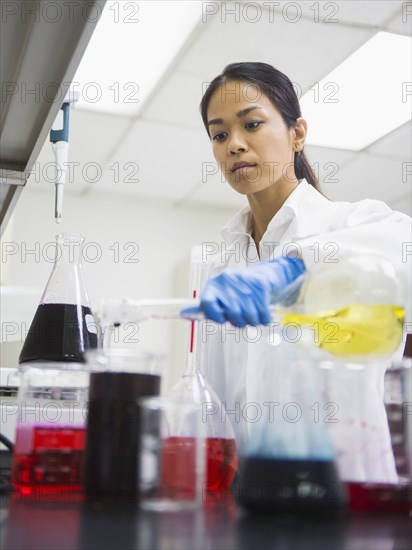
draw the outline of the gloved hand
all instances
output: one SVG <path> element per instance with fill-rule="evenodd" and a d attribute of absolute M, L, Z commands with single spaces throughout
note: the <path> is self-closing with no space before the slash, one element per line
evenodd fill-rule
<path fill-rule="evenodd" d="M 248 325 L 268 324 L 271 320 L 270 306 L 271 294 L 282 290 L 306 270 L 302 259 L 286 256 L 277 258 L 270 262 L 259 264 L 248 268 L 238 269 L 228 269 L 207 282 L 201 295 L 200 308 L 187 308 L 181 312 L 183 316 L 188 313 L 203 312 L 208 319 L 221 323 L 228 321 L 235 326 L 242 327 Z"/>

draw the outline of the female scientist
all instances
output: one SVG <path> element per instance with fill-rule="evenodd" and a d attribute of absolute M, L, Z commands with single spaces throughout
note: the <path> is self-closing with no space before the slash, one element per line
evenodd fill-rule
<path fill-rule="evenodd" d="M 208 281 L 201 294 L 200 308 L 208 319 L 221 323 L 229 322 L 237 328 L 230 331 L 221 326 L 219 333 L 208 339 L 206 375 L 229 411 L 236 411 L 246 403 L 254 400 L 263 380 L 256 380 L 259 360 L 258 346 L 242 336 L 245 332 L 239 328 L 247 325 L 268 324 L 271 319 L 269 308 L 270 294 L 283 288 L 306 270 L 310 270 L 321 262 L 331 262 L 349 254 L 377 254 L 386 257 L 397 270 L 403 285 L 410 293 L 411 281 L 410 251 L 411 221 L 408 216 L 392 210 L 383 202 L 367 199 L 353 204 L 328 200 L 319 190 L 319 185 L 304 153 L 307 124 L 301 113 L 298 99 L 290 79 L 267 63 L 231 63 L 213 80 L 202 98 L 201 111 L 204 124 L 211 140 L 214 156 L 229 185 L 240 194 L 245 195 L 249 204 L 234 216 L 222 230 L 224 254 L 220 254 L 219 274 Z M 241 447 L 247 439 L 247 425 L 240 416 L 233 424 Z M 407 322 L 410 321 L 410 294 L 405 300 Z"/>

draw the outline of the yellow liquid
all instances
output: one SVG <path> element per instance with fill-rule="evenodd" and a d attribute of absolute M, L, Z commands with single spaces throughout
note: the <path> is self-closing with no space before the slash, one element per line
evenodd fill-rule
<path fill-rule="evenodd" d="M 402 336 L 402 325 L 404 317 L 404 309 L 394 305 L 371 305 L 355 304 L 348 307 L 315 315 L 285 313 L 282 320 L 283 324 L 295 323 L 301 326 L 307 326 L 314 331 L 315 344 L 321 348 L 336 356 L 345 357 L 369 355 L 379 357 L 386 357 L 395 352 L 401 342 Z"/>

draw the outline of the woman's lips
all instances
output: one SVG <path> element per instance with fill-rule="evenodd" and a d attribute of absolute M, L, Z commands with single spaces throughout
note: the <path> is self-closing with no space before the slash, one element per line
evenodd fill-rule
<path fill-rule="evenodd" d="M 250 163 L 236 163 L 232 169 L 232 173 L 235 173 L 239 171 L 240 170 L 245 169 L 256 166 L 256 164 Z"/>

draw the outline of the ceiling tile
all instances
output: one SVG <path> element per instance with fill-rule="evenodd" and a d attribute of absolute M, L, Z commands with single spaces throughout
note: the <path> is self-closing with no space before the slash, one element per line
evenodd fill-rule
<path fill-rule="evenodd" d="M 223 17 L 221 13 L 205 24 L 209 27 L 201 34 L 199 39 L 188 52 L 179 65 L 179 69 L 200 77 L 204 81 L 211 79 L 221 72 L 225 65 L 232 62 L 247 61 L 260 61 L 270 63 L 285 73 L 304 91 L 315 82 L 325 76 L 328 72 L 360 46 L 374 34 L 374 29 L 351 28 L 335 23 L 318 23 L 302 18 L 296 22 L 289 21 L 280 14 L 263 13 L 255 24 L 242 17 L 237 20 L 233 17 Z"/>
<path fill-rule="evenodd" d="M 384 137 L 367 149 L 371 154 L 383 156 L 390 158 L 395 158 L 407 161 L 411 157 L 412 145 L 412 126 L 411 122 L 408 122 Z"/>
<path fill-rule="evenodd" d="M 66 175 L 65 193 L 78 193 L 87 189 L 91 182 L 98 183 L 103 177 L 104 160 L 123 134 L 130 123 L 130 119 L 126 118 L 78 109 L 74 109 L 70 114 L 68 163 L 69 169 Z M 55 172 L 55 158 L 52 145 L 48 139 L 44 145 L 34 166 L 33 173 L 29 180 L 28 184 L 42 190 L 54 184 Z"/>
<path fill-rule="evenodd" d="M 359 0 L 331 2 L 327 1 L 319 2 L 319 7 L 315 8 L 316 4 L 306 3 L 302 3 L 303 15 L 313 18 L 318 10 L 319 18 L 325 20 L 338 19 L 340 23 L 349 23 L 376 26 L 381 26 L 393 15 L 400 9 L 402 2 L 389 0 L 387 1 L 357 1 Z"/>
<path fill-rule="evenodd" d="M 171 123 L 201 129 L 203 126 L 199 109 L 199 105 L 204 91 L 201 78 L 181 72 L 177 70 L 171 76 L 143 112 L 142 120 L 154 120 L 166 123 Z"/>
<path fill-rule="evenodd" d="M 362 153 L 355 156 L 353 160 L 341 168 L 334 178 L 336 181 L 324 185 L 324 189 L 327 196 L 333 200 L 341 200 L 353 202 L 367 198 L 376 199 L 388 202 L 404 196 L 406 201 L 411 195 L 410 175 L 408 179 L 402 175 L 403 163 L 401 160 L 393 160 L 383 159 L 378 156 Z"/>
<path fill-rule="evenodd" d="M 400 5 L 394 15 L 389 21 L 385 29 L 390 32 L 411 36 L 412 32 L 411 17 L 412 19 L 411 7 L 410 2 L 396 2 Z"/>
<path fill-rule="evenodd" d="M 110 159 L 106 167 L 104 179 L 101 183 L 101 187 L 122 194 L 127 194 L 157 197 L 175 202 L 182 198 L 196 185 L 202 183 L 206 173 L 216 170 L 215 163 L 211 151 L 210 144 L 205 131 L 186 128 L 141 120 L 136 122 L 133 128 L 119 148 Z M 119 172 L 116 182 L 114 176 L 114 169 L 116 165 Z"/>
<path fill-rule="evenodd" d="M 267 3 L 266 7 L 263 5 L 260 10 L 258 8 L 246 7 L 251 3 L 242 1 L 243 7 L 237 10 L 239 19 L 241 17 L 251 20 L 254 16 L 254 13 L 273 12 L 280 15 L 287 20 L 291 21 L 295 19 L 297 23 L 302 17 L 313 22 L 318 22 L 333 25 L 336 21 L 340 24 L 343 23 L 367 26 L 381 26 L 393 15 L 401 9 L 402 2 L 390 0 L 369 1 L 349 0 L 331 2 L 328 0 L 323 0 L 315 3 L 307 2 L 279 2 Z M 219 14 L 222 19 L 225 15 L 225 11 L 222 7 Z M 230 8 L 233 2 L 227 2 L 228 7 L 226 12 L 229 12 Z M 230 19 L 229 13 L 225 17 Z M 230 9 L 234 10 L 234 5 Z"/>

